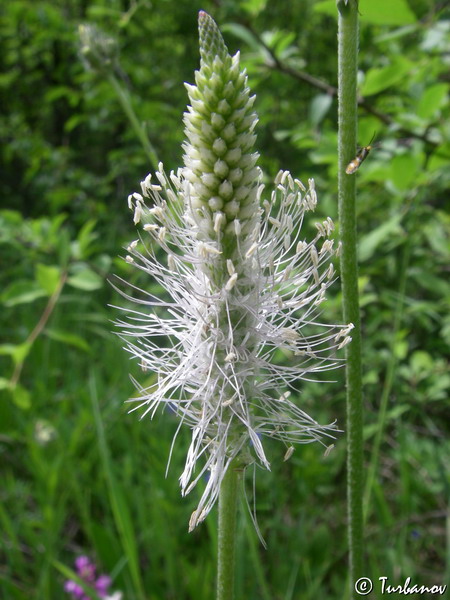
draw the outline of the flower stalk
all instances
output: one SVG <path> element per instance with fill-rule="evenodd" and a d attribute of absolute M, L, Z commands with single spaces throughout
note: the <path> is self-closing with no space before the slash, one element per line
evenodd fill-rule
<path fill-rule="evenodd" d="M 238 487 L 240 476 L 240 470 L 237 464 L 232 464 L 223 479 L 219 496 L 218 539 L 218 562 L 217 585 L 217 600 L 232 600 L 234 592 L 234 580 L 235 558 L 237 506 L 238 494 Z"/>
<path fill-rule="evenodd" d="M 347 497 L 350 574 L 350 583 L 353 594 L 353 585 L 363 574 L 363 515 L 362 504 L 364 480 L 363 463 L 361 342 L 358 284 L 356 211 L 355 210 L 356 194 L 355 175 L 346 174 L 346 167 L 354 156 L 357 140 L 357 68 L 358 46 L 358 0 L 338 0 L 338 70 L 339 92 L 339 125 L 338 142 L 339 146 L 338 191 L 340 238 L 342 243 L 341 262 L 341 271 L 344 320 L 354 323 L 355 327 L 352 336 L 353 342 L 346 347 L 347 439 Z"/>
<path fill-rule="evenodd" d="M 122 108 L 145 152 L 152 168 L 156 168 L 158 164 L 158 160 L 156 151 L 148 136 L 144 126 L 139 120 L 134 109 L 130 95 L 127 90 L 121 83 L 119 77 L 115 74 L 119 71 L 118 60 L 118 49 L 116 41 L 103 33 L 95 25 L 80 25 L 78 29 L 80 44 L 80 54 L 86 69 L 95 71 L 103 77 L 107 79 L 114 91 Z"/>

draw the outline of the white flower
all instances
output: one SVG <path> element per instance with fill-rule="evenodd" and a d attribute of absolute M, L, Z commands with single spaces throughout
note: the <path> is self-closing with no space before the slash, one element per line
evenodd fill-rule
<path fill-rule="evenodd" d="M 160 405 L 168 405 L 192 431 L 192 439 L 180 482 L 183 495 L 189 493 L 206 472 L 210 474 L 198 506 L 191 517 L 190 530 L 205 518 L 218 497 L 221 481 L 232 460 L 236 458 L 244 465 L 255 459 L 267 469 L 271 468 L 263 446 L 264 435 L 281 440 L 287 447 L 332 436 L 336 425 L 320 425 L 291 400 L 289 390 L 301 379 L 310 380 L 316 373 L 335 367 L 334 351 L 349 341 L 350 326 L 328 325 L 318 321 L 318 308 L 335 276 L 329 260 L 336 252 L 329 237 L 334 227 L 330 218 L 317 225 L 317 233 L 311 241 L 301 239 L 301 225 L 306 212 L 315 210 L 317 199 L 312 179 L 307 189 L 287 172 L 277 174 L 274 192 L 261 202 L 264 190 L 254 148 L 256 119 L 245 73 L 239 68 L 239 55 L 230 57 L 215 22 L 202 11 L 199 17 L 201 68 L 196 74 L 196 86 L 187 86 L 191 103 L 185 121 L 188 141 L 185 145 L 185 167 L 167 175 L 160 163 L 154 184 L 150 174 L 141 184 L 142 194 L 131 194 L 128 201 L 144 231 L 141 245 L 133 243 L 127 248 L 127 260 L 159 282 L 171 298 L 162 299 L 144 290 L 137 290 L 141 310 L 128 310 L 128 320 L 119 322 L 129 351 L 145 369 L 157 374 L 157 384 L 141 390 L 136 406 L 153 416 Z M 279 349 L 292 360 L 279 363 Z"/>

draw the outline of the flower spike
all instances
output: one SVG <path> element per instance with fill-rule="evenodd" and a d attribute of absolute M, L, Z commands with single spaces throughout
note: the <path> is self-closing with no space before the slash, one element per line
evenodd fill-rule
<path fill-rule="evenodd" d="M 336 253 L 331 236 L 334 226 L 330 219 L 316 225 L 318 233 L 308 242 L 301 237 L 301 225 L 305 214 L 315 209 L 317 198 L 312 179 L 307 188 L 287 171 L 280 171 L 275 180 L 275 190 L 266 198 L 254 149 L 256 118 L 245 72 L 240 68 L 239 53 L 231 58 L 215 21 L 202 10 L 199 15 L 201 64 L 195 76 L 196 85 L 187 85 L 190 104 L 184 118 L 186 136 L 184 166 L 168 175 L 161 164 L 155 176 L 148 175 L 141 185 L 142 194 L 133 193 L 128 200 L 136 223 L 143 225 L 142 244 L 129 244 L 127 259 L 166 289 L 166 296 L 159 298 L 149 291 L 137 290 L 139 309 L 129 310 L 127 319 L 119 322 L 129 352 L 138 360 L 144 370 L 155 372 L 158 381 L 146 389 L 138 386 L 141 395 L 133 401 L 152 417 L 160 406 L 168 406 L 192 432 L 192 437 L 180 483 L 183 496 L 191 491 L 207 472 L 208 477 L 201 499 L 190 521 L 190 530 L 204 519 L 216 501 L 224 475 L 234 458 L 244 467 L 254 460 L 269 470 L 270 466 L 264 447 L 264 437 L 278 438 L 292 454 L 292 444 L 332 438 L 336 424 L 321 425 L 303 411 L 289 395 L 301 379 L 310 380 L 315 374 L 340 365 L 334 352 L 350 341 L 350 326 L 330 325 L 318 321 L 318 309 L 335 277 L 330 260 Z M 286 363 L 279 362 L 280 349 L 286 355 Z"/>

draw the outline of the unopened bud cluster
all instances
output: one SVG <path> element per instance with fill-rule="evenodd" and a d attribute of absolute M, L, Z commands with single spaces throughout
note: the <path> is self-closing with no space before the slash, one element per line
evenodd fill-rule
<path fill-rule="evenodd" d="M 107 36 L 95 26 L 82 24 L 78 28 L 80 47 L 80 51 L 81 57 L 86 68 L 103 73 L 112 71 L 117 60 L 118 50 L 116 41 L 112 38 Z"/>
<path fill-rule="evenodd" d="M 254 148 L 256 119 L 245 73 L 240 68 L 238 54 L 231 58 L 215 22 L 203 11 L 199 18 L 201 66 L 196 75 L 196 86 L 187 86 L 191 105 L 185 115 L 185 166 L 167 175 L 161 163 L 154 179 L 150 174 L 141 184 L 141 192 L 129 196 L 129 206 L 134 212 L 134 222 L 143 224 L 143 238 L 130 244 L 127 259 L 160 283 L 171 298 L 165 300 L 139 289 L 141 310 L 130 310 L 127 321 L 120 322 L 129 352 L 138 359 L 143 369 L 157 374 L 157 382 L 143 390 L 136 402 L 153 416 L 160 405 L 168 405 L 192 431 L 192 440 L 180 481 L 183 494 L 189 493 L 207 470 L 209 476 L 204 491 L 190 522 L 191 529 L 204 519 L 216 500 L 224 474 L 234 459 L 244 466 L 253 460 L 270 469 L 263 445 L 264 435 L 283 441 L 290 456 L 293 443 L 304 443 L 332 436 L 336 425 L 319 425 L 290 398 L 291 388 L 297 387 L 299 379 L 311 379 L 317 373 L 338 365 L 333 353 L 350 341 L 351 326 L 328 325 L 318 321 L 318 309 L 335 277 L 330 257 L 338 253 L 330 237 L 334 228 L 331 218 L 317 224 L 317 235 L 307 242 L 300 236 L 304 213 L 315 210 L 317 199 L 312 179 L 307 187 L 283 170 L 276 176 L 274 192 L 266 199 Z M 279 363 L 280 349 L 289 362 Z"/>
<path fill-rule="evenodd" d="M 185 177 L 190 183 L 190 204 L 188 208 L 202 235 L 220 244 L 229 258 L 233 260 L 237 245 L 236 237 L 241 237 L 244 241 L 258 220 L 258 205 L 257 192 L 260 173 L 256 163 L 259 155 L 252 150 L 257 136 L 253 132 L 258 119 L 252 107 L 256 96 L 250 96 L 246 74 L 240 70 L 239 54 L 231 57 L 213 20 L 205 13 L 200 13 L 200 26 L 201 69 L 196 73 L 196 86 L 186 85 L 191 103 L 185 116 L 186 133 L 188 141 L 185 145 Z"/>

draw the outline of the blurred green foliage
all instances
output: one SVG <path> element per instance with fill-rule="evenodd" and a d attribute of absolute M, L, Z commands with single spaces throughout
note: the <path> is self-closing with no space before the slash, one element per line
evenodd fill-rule
<path fill-rule="evenodd" d="M 133 394 L 129 370 L 142 380 L 111 332 L 115 312 L 107 304 L 123 304 L 108 282 L 113 273 L 135 282 L 137 277 L 118 256 L 136 234 L 125 200 L 152 167 L 142 140 L 142 131 L 167 169 L 181 165 L 182 115 L 187 100 L 182 81 L 191 81 L 198 64 L 197 11 L 205 8 L 219 21 L 231 51 L 241 50 L 260 118 L 258 143 L 267 184 L 281 167 L 304 179 L 314 176 L 319 196 L 318 218 L 337 215 L 336 96 L 336 9 L 334 0 L 188 2 L 184 0 L 67 0 L 43 1 L 11 0 L 1 7 L 0 146 L 0 283 L 0 460 L 0 597 L 7 599 L 62 599 L 63 576 L 57 564 L 71 565 L 79 552 L 94 556 L 128 600 L 210 599 L 214 588 L 216 526 L 213 514 L 201 528 L 188 536 L 187 522 L 196 498 L 180 499 L 177 482 L 190 432 L 182 432 L 175 446 L 168 479 L 163 478 L 176 424 L 170 415 L 158 416 L 158 424 L 129 415 L 124 401 Z M 422 0 L 360 0 L 360 145 L 365 146 L 375 134 L 372 151 L 357 172 L 360 249 L 360 279 L 364 351 L 366 461 L 368 466 L 366 575 L 427 584 L 449 583 L 449 352 L 450 346 L 449 217 L 450 139 L 449 107 L 450 17 L 443 2 Z M 237 598 L 295 600 L 346 596 L 345 451 L 342 436 L 328 457 L 314 445 L 297 449 L 290 461 L 282 463 L 283 449 L 269 446 L 274 471 L 256 474 L 257 517 L 269 551 L 260 546 L 245 508 L 241 515 Z M 301 385 L 299 399 L 318 420 L 345 422 L 341 371 L 332 376 L 341 383 Z M 109 62 L 92 65 L 80 50 L 79 25 L 94 25 L 108 41 Z M 340 320 L 339 295 L 329 300 L 326 319 Z M 252 476 L 249 472 L 247 496 L 253 502 Z"/>

